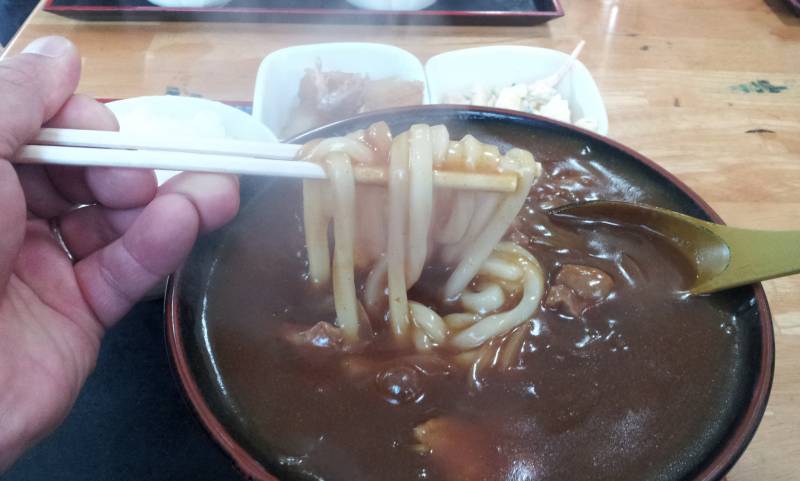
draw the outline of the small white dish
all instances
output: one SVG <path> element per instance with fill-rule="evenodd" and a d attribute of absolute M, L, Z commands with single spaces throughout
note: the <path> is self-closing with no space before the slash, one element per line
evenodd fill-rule
<path fill-rule="evenodd" d="M 405 11 L 420 10 L 428 7 L 434 4 L 437 0 L 347 0 L 350 4 L 363 9 L 397 11 Z"/>
<path fill-rule="evenodd" d="M 172 96 L 147 96 L 114 101 L 107 104 L 119 121 L 121 132 L 161 136 L 216 138 L 223 138 L 270 142 L 278 140 L 268 128 L 237 108 L 218 102 L 200 98 Z M 171 171 L 156 171 L 159 185 L 178 173 Z"/>
<path fill-rule="evenodd" d="M 569 55 L 563 52 L 544 48 L 517 46 L 488 46 L 447 52 L 430 58 L 425 67 L 431 104 L 445 103 L 448 95 L 469 91 L 477 85 L 485 87 L 506 87 L 516 83 L 530 83 L 556 73 L 563 64 L 569 59 Z M 573 123 L 582 118 L 592 119 L 596 124 L 595 131 L 603 135 L 608 134 L 608 117 L 601 95 L 595 82 L 588 70 L 580 61 L 576 60 L 573 66 L 555 89 L 568 103 L 571 111 Z"/>
<path fill-rule="evenodd" d="M 208 8 L 221 7 L 227 5 L 232 0 L 148 0 L 149 3 L 166 8 Z"/>
<path fill-rule="evenodd" d="M 365 75 L 374 80 L 394 77 L 400 80 L 418 81 L 423 83 L 423 103 L 428 103 L 425 73 L 422 63 L 412 54 L 402 49 L 389 45 L 373 43 L 324 43 L 291 47 L 276 51 L 268 55 L 261 63 L 257 73 L 253 106 L 253 117 L 279 135 L 283 132 L 290 115 L 300 102 L 298 96 L 300 83 L 307 70 L 320 65 L 323 71 L 337 71 Z"/>

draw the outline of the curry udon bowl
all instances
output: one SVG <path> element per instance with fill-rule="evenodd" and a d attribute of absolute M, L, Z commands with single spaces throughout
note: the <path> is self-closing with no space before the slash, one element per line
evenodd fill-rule
<path fill-rule="evenodd" d="M 205 427 L 248 477 L 261 480 L 323 479 L 327 480 L 474 479 L 543 480 L 717 480 L 723 477 L 748 445 L 765 410 L 773 373 L 773 331 L 766 299 L 759 284 L 702 297 L 686 297 L 672 287 L 685 268 L 663 240 L 656 240 L 642 228 L 599 225 L 553 225 L 538 208 L 572 200 L 604 198 L 643 202 L 715 221 L 721 220 L 696 194 L 653 162 L 617 143 L 574 127 L 525 114 L 478 108 L 427 106 L 372 113 L 330 125 L 298 137 L 295 142 L 342 135 L 384 119 L 396 133 L 415 123 L 446 124 L 453 139 L 471 133 L 486 143 L 529 149 L 543 165 L 543 174 L 530 193 L 534 206 L 522 210 L 515 233 L 529 241 L 551 284 L 558 281 L 554 270 L 567 263 L 594 265 L 612 274 L 615 296 L 575 317 L 540 307 L 521 368 L 495 378 L 480 390 L 466 388 L 464 376 L 424 377 L 426 391 L 409 404 L 389 403 L 375 391 L 374 372 L 365 367 L 366 376 L 344 377 L 335 357 L 313 358 L 288 348 L 277 333 L 288 320 L 311 323 L 330 310 L 330 299 L 310 294 L 303 284 L 304 264 L 301 190 L 297 181 L 243 177 L 241 212 L 232 224 L 198 242 L 184 267 L 171 278 L 165 307 L 169 346 L 184 390 Z M 414 440 L 413 429 L 432 419 L 444 429 L 433 449 Z"/>

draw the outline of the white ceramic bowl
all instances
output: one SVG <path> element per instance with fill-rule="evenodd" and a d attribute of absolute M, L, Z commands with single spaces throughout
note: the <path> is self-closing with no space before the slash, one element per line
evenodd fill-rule
<path fill-rule="evenodd" d="M 488 87 L 504 87 L 516 83 L 529 83 L 546 77 L 556 72 L 570 56 L 565 53 L 550 49 L 520 46 L 490 46 L 448 52 L 432 57 L 425 65 L 431 104 L 445 103 L 446 96 L 457 93 L 470 91 L 476 84 Z M 576 61 L 571 70 L 555 89 L 569 102 L 573 122 L 582 118 L 593 119 L 596 123 L 596 131 L 605 136 L 608 132 L 608 117 L 601 95 L 595 82 L 588 70 L 580 61 Z"/>
<path fill-rule="evenodd" d="M 365 9 L 380 10 L 403 11 L 418 10 L 426 8 L 434 4 L 437 0 L 346 0 L 351 4 L 357 7 Z"/>
<path fill-rule="evenodd" d="M 367 75 L 372 79 L 395 77 L 401 80 L 419 81 L 423 83 L 423 103 L 427 103 L 428 98 L 423 65 L 414 55 L 402 49 L 390 45 L 371 43 L 326 43 L 291 47 L 273 52 L 261 61 L 256 80 L 253 108 L 253 117 L 279 135 L 283 131 L 291 113 L 299 103 L 298 95 L 300 82 L 306 70 L 320 64 L 323 71 L 339 71 Z"/>
<path fill-rule="evenodd" d="M 145 96 L 111 102 L 106 105 L 114 112 L 120 124 L 120 131 L 145 135 L 185 137 L 220 138 L 259 141 L 277 141 L 276 137 L 268 128 L 237 108 L 218 102 L 201 98 L 170 96 Z M 156 171 L 159 185 L 177 173 L 170 171 Z"/>

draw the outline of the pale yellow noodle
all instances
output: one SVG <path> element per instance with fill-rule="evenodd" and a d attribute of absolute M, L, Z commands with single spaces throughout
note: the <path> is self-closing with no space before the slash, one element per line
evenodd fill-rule
<path fill-rule="evenodd" d="M 483 315 L 495 311 L 503 306 L 505 302 L 505 295 L 501 287 L 495 283 L 487 283 L 476 291 L 466 290 L 462 293 L 461 298 L 462 305 L 469 311 Z"/>
<path fill-rule="evenodd" d="M 464 312 L 460 313 L 455 313 L 449 314 L 443 317 L 443 320 L 450 329 L 458 331 L 475 324 L 479 320 L 479 316 L 477 314 L 468 312 Z"/>
<path fill-rule="evenodd" d="M 505 281 L 516 282 L 520 280 L 523 275 L 523 271 L 519 266 L 499 257 L 494 253 L 481 265 L 480 274 L 500 279 Z"/>
<path fill-rule="evenodd" d="M 460 141 L 459 142 L 451 141 L 448 144 L 448 148 L 446 156 L 441 166 L 446 170 L 463 170 L 464 166 L 464 143 Z"/>
<path fill-rule="evenodd" d="M 455 192 L 455 201 L 450 215 L 443 227 L 436 240 L 441 243 L 446 244 L 455 243 L 462 239 L 467 230 L 475 208 L 475 193 L 471 192 Z"/>
<path fill-rule="evenodd" d="M 468 227 L 461 239 L 453 244 L 445 246 L 442 252 L 442 258 L 446 263 L 451 264 L 457 262 L 462 256 L 468 247 L 472 245 L 491 219 L 495 213 L 502 198 L 498 194 L 490 193 L 474 193 L 476 206 Z"/>
<path fill-rule="evenodd" d="M 342 152 L 331 152 L 325 157 L 329 167 L 328 174 L 334 198 L 334 233 L 333 286 L 335 307 L 337 315 L 337 324 L 342 330 L 346 339 L 353 342 L 359 338 L 359 311 L 355 285 L 354 260 L 355 221 L 354 217 L 355 207 L 355 181 L 350 158 Z"/>
<path fill-rule="evenodd" d="M 391 132 L 388 126 L 385 122 L 379 122 L 370 126 L 366 133 L 366 137 L 365 140 L 371 145 L 374 150 L 376 155 L 373 157 L 377 160 L 383 161 L 387 158 L 392 142 L 392 137 Z"/>
<path fill-rule="evenodd" d="M 430 135 L 433 153 L 433 159 L 434 167 L 438 168 L 440 166 L 444 164 L 447 159 L 447 154 L 450 142 L 448 129 L 443 125 L 437 125 L 430 128 Z"/>
<path fill-rule="evenodd" d="M 386 204 L 387 198 L 386 189 L 382 186 L 359 185 L 357 189 L 358 226 L 357 265 L 363 269 L 385 253 L 386 245 Z M 365 131 L 357 131 L 357 137 L 361 142 L 365 142 L 374 151 L 374 155 L 368 160 L 367 165 L 384 166 L 392 141 L 392 137 L 388 125 L 384 122 L 379 122 L 372 125 Z"/>
<path fill-rule="evenodd" d="M 345 137 L 336 137 L 323 140 L 314 146 L 310 153 L 310 157 L 312 161 L 319 163 L 323 161 L 329 153 L 336 152 L 344 153 L 350 157 L 354 162 L 362 164 L 367 164 L 371 163 L 375 153 L 366 145 L 356 140 Z"/>
<path fill-rule="evenodd" d="M 498 169 L 502 157 L 498 147 L 493 145 L 483 144 L 483 150 L 482 155 L 478 163 L 477 168 L 482 171 L 488 171 L 492 172 Z"/>
<path fill-rule="evenodd" d="M 364 296 L 365 308 L 371 318 L 380 316 L 386 304 L 387 274 L 387 261 L 385 255 L 379 258 L 375 263 L 367 278 L 364 289 Z"/>
<path fill-rule="evenodd" d="M 431 228 L 431 238 L 432 248 L 436 248 L 441 241 L 440 240 L 454 208 L 456 199 L 457 191 L 450 189 L 435 189 L 434 196 L 434 203 L 435 207 L 433 224 Z"/>
<path fill-rule="evenodd" d="M 426 334 L 422 329 L 415 328 L 413 331 L 413 337 L 414 347 L 419 351 L 424 352 L 429 351 L 434 348 L 434 344 L 430 338 Z"/>
<path fill-rule="evenodd" d="M 410 301 L 409 304 L 411 317 L 416 327 L 422 330 L 433 342 L 438 344 L 444 342 L 448 334 L 448 330 L 446 325 L 440 316 L 430 308 L 414 301 Z"/>
<path fill-rule="evenodd" d="M 496 347 L 490 342 L 486 342 L 479 350 L 469 370 L 468 377 L 468 384 L 474 389 L 481 389 L 483 382 L 483 372 L 494 364 L 497 352 Z"/>
<path fill-rule="evenodd" d="M 328 184 L 324 181 L 304 180 L 303 185 L 304 219 L 304 230 L 309 266 L 309 279 L 316 284 L 327 284 L 330 280 L 330 258 L 328 240 L 328 229 L 330 221 L 330 212 L 327 207 L 328 201 Z"/>
<path fill-rule="evenodd" d="M 360 185 L 356 188 L 357 208 L 357 245 L 356 264 L 359 269 L 365 269 L 372 265 L 386 250 L 386 228 L 385 217 L 386 190 L 383 186 Z"/>
<path fill-rule="evenodd" d="M 413 125 L 408 133 L 409 203 L 408 241 L 406 255 L 406 289 L 411 288 L 418 280 L 425 265 L 427 257 L 429 231 L 433 212 L 433 154 L 430 135 L 430 128 L 426 125 Z"/>
<path fill-rule="evenodd" d="M 497 249 L 519 257 L 524 270 L 523 283 L 523 291 L 519 303 L 511 310 L 487 316 L 472 326 L 462 331 L 452 338 L 451 344 L 458 349 L 467 350 L 477 347 L 493 338 L 504 334 L 530 319 L 539 306 L 544 288 L 544 273 L 538 261 L 526 250 L 515 244 L 508 242 L 504 242 L 498 245 Z"/>
<path fill-rule="evenodd" d="M 326 164 L 330 181 L 305 181 L 303 185 L 305 233 L 309 259 L 309 276 L 314 283 L 326 283 L 332 276 L 337 322 L 349 342 L 355 342 L 370 320 L 383 319 L 387 311 L 391 332 L 423 352 L 445 344 L 462 352 L 458 358 L 471 364 L 470 377 L 477 387 L 483 370 L 499 365 L 506 369 L 517 360 L 527 330 L 518 326 L 531 319 L 539 305 L 544 287 L 544 274 L 536 258 L 524 248 L 509 242 L 500 242 L 525 201 L 532 184 L 541 170 L 529 152 L 513 149 L 502 157 L 497 147 L 483 144 L 469 134 L 459 142 L 450 142 L 445 126 L 416 125 L 393 140 L 386 124 L 381 123 L 346 136 L 312 143 L 303 148 L 304 158 Z M 457 191 L 433 191 L 433 169 L 490 172 L 514 172 L 518 177 L 518 191 L 506 195 Z M 445 300 L 459 300 L 464 311 L 442 316 L 423 304 L 409 300 L 407 291 L 419 279 L 432 252 L 437 252 L 446 264 L 456 264 L 443 289 Z M 355 184 L 353 165 L 387 166 L 388 188 Z M 359 301 L 355 284 L 355 268 L 369 271 L 364 284 L 363 298 Z M 332 217 L 334 224 L 334 253 L 332 273 L 329 260 L 328 229 Z M 515 307 L 499 312 L 509 299 L 515 300 Z"/>
<path fill-rule="evenodd" d="M 393 143 L 390 153 L 389 182 L 389 219 L 387 247 L 389 306 L 391 326 L 393 333 L 400 338 L 405 337 L 408 333 L 408 307 L 405 276 L 405 265 L 406 231 L 408 196 L 408 136 L 404 133 L 397 137 Z"/>
<path fill-rule="evenodd" d="M 494 248 L 502 238 L 524 204 L 532 184 L 540 172 L 540 167 L 529 152 L 518 149 L 512 149 L 503 160 L 503 168 L 513 171 L 519 176 L 517 191 L 507 196 L 500 204 L 495 215 L 470 247 L 465 252 L 461 261 L 445 284 L 444 294 L 446 299 L 456 298 L 467 286 L 479 271 L 482 264 L 489 256 Z"/>
<path fill-rule="evenodd" d="M 464 153 L 463 168 L 469 171 L 475 171 L 482 158 L 484 149 L 483 144 L 471 135 L 466 135 L 461 142 L 464 146 L 463 155 Z"/>

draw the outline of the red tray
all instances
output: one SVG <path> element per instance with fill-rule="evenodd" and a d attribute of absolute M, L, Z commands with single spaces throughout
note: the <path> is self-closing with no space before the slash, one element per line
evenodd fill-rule
<path fill-rule="evenodd" d="M 182 21 L 201 20 L 240 21 L 253 22 L 294 21 L 352 23 L 375 23 L 480 24 L 531 25 L 563 16 L 564 12 L 559 0 L 440 0 L 429 9 L 403 12 L 357 9 L 343 0 L 233 0 L 227 6 L 216 8 L 165 8 L 151 4 L 145 0 L 46 0 L 45 10 L 67 16 L 90 20 L 171 20 Z"/>

